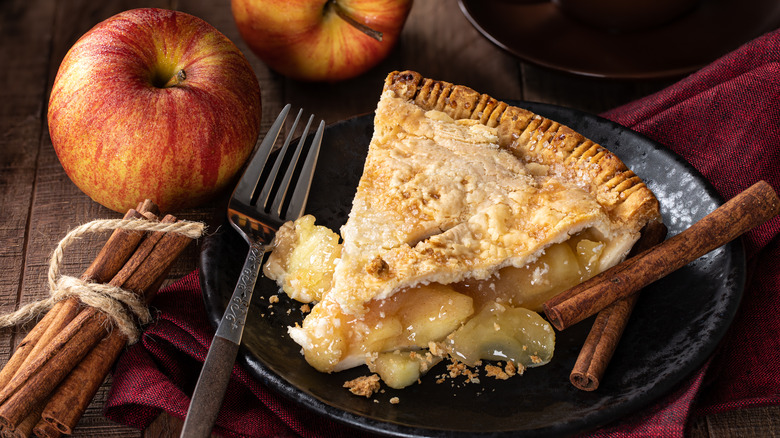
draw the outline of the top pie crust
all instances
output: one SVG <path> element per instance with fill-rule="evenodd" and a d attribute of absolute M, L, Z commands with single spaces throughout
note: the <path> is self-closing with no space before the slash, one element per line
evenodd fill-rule
<path fill-rule="evenodd" d="M 565 126 L 527 111 L 498 101 L 466 87 L 423 78 L 417 72 L 392 72 L 388 77 L 375 117 L 375 129 L 364 170 L 347 224 L 340 230 L 344 241 L 341 263 L 337 266 L 330 298 L 349 314 L 359 312 L 368 300 L 386 298 L 401 288 L 423 282 L 452 283 L 468 278 L 484 279 L 505 265 L 524 266 L 550 243 L 556 243 L 585 228 L 594 228 L 609 242 L 612 256 L 604 258 L 601 264 L 612 265 L 627 254 L 646 222 L 660 219 L 657 200 L 645 184 L 612 153 Z"/>
<path fill-rule="evenodd" d="M 648 222 L 661 220 L 657 200 L 645 184 L 612 153 L 565 126 L 521 108 L 511 106 L 469 88 L 424 78 L 416 72 L 407 71 L 388 74 L 375 115 L 374 132 L 364 169 L 347 223 L 341 229 L 343 244 L 332 278 L 332 288 L 324 293 L 301 327 L 290 328 L 292 338 L 306 349 L 320 348 L 315 341 L 338 323 L 336 314 L 360 316 L 372 300 L 383 300 L 404 289 L 428 283 L 452 284 L 468 279 L 486 279 L 505 266 L 521 267 L 537 259 L 549 246 L 586 229 L 605 245 L 598 268 L 599 272 L 621 261 L 640 235 L 640 231 Z M 325 371 L 356 365 L 354 358 L 341 357 L 342 364 L 335 363 Z M 289 223 L 279 233 L 277 239 L 292 238 L 293 228 Z M 283 277 L 283 268 L 276 267 L 275 278 Z"/>

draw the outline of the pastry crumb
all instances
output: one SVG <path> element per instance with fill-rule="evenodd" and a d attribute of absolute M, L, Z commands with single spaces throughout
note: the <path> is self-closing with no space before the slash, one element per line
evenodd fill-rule
<path fill-rule="evenodd" d="M 525 368 L 521 365 L 517 366 L 511 360 L 502 368 L 499 363 L 498 365 L 486 365 L 485 367 L 486 375 L 489 377 L 493 377 L 499 380 L 506 380 L 518 374 L 522 375 Z"/>
<path fill-rule="evenodd" d="M 378 254 L 373 260 L 366 265 L 366 272 L 371 275 L 377 278 L 382 279 L 387 279 L 389 276 L 389 266 L 386 261 L 385 262 Z"/>
<path fill-rule="evenodd" d="M 272 303 L 277 303 L 279 302 L 279 298 L 278 295 L 271 295 L 269 298 L 269 302 Z"/>
<path fill-rule="evenodd" d="M 454 361 L 447 366 L 449 373 L 449 377 L 453 378 L 461 376 L 465 377 L 467 382 L 472 383 L 479 383 L 479 377 L 478 372 L 461 362 Z"/>
<path fill-rule="evenodd" d="M 392 404 L 396 404 L 400 403 L 400 401 L 399 397 L 393 397 L 388 401 Z"/>
<path fill-rule="evenodd" d="M 433 356 L 440 357 L 445 357 L 447 354 L 446 348 L 442 343 L 438 342 L 429 342 L 428 347 L 429 347 L 429 351 Z"/>
<path fill-rule="evenodd" d="M 517 364 L 517 365 L 513 362 L 509 361 L 506 365 L 504 371 L 511 376 L 518 374 L 522 376 L 525 370 L 525 366 L 521 364 Z"/>
<path fill-rule="evenodd" d="M 347 388 L 353 394 L 369 398 L 380 389 L 380 378 L 378 374 L 374 374 L 367 376 L 362 376 L 344 383 L 343 387 Z"/>
<path fill-rule="evenodd" d="M 504 371 L 501 367 L 494 365 L 485 365 L 486 377 L 493 377 L 499 380 L 506 380 L 510 378 L 510 375 Z"/>

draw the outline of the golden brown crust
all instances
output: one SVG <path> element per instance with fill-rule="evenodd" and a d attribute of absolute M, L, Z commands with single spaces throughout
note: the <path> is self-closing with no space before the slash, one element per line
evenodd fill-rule
<path fill-rule="evenodd" d="M 421 74 L 411 71 L 394 71 L 387 76 L 384 89 L 392 91 L 426 110 L 434 109 L 445 112 L 454 119 L 474 119 L 485 125 L 497 128 L 500 146 L 509 150 L 524 161 L 557 167 L 555 171 L 577 181 L 580 185 L 589 189 L 613 220 L 627 224 L 642 225 L 651 221 L 661 221 L 658 201 L 641 179 L 637 176 L 614 154 L 566 126 L 524 109 L 506 104 L 485 94 L 481 94 L 468 87 L 425 78 Z"/>

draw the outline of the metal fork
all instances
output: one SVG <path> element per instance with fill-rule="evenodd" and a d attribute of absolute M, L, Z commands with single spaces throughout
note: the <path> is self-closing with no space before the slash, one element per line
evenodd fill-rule
<path fill-rule="evenodd" d="M 180 437 L 208 437 L 215 423 L 238 351 L 253 291 L 265 253 L 270 249 L 270 245 L 277 230 L 284 222 L 299 218 L 304 210 L 324 130 L 324 121 L 320 121 L 302 166 L 295 177 L 297 164 L 300 160 L 314 116 L 310 117 L 290 158 L 289 145 L 302 114 L 300 110 L 273 163 L 269 163 L 269 158 L 291 106 L 287 104 L 269 130 L 236 187 L 229 201 L 227 212 L 229 222 L 249 244 L 249 250 L 235 289 L 217 329 L 196 385 Z"/>

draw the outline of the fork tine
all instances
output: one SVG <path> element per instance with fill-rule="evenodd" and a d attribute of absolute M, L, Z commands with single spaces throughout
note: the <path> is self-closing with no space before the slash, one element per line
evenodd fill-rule
<path fill-rule="evenodd" d="M 300 136 L 297 147 L 295 148 L 294 155 L 287 167 L 285 174 L 277 192 L 276 193 L 270 211 L 275 213 L 282 217 L 282 208 L 295 170 L 299 161 L 302 150 L 312 122 L 315 116 L 311 115 L 308 120 L 307 123 Z"/>
<path fill-rule="evenodd" d="M 233 192 L 233 197 L 243 200 L 249 204 L 258 184 L 258 179 L 272 150 L 282 126 L 291 108 L 291 104 L 287 104 L 283 109 L 265 136 L 244 172 L 244 175 L 255 175 L 254 178 L 246 178 L 242 176 Z"/>
<path fill-rule="evenodd" d="M 325 125 L 324 121 L 320 121 L 319 125 L 308 151 L 307 156 L 293 192 L 288 209 L 287 218 L 296 218 L 302 215 L 305 209 L 309 190 L 311 185 L 316 164 L 323 136 Z"/>
<path fill-rule="evenodd" d="M 279 150 L 276 159 L 270 172 L 266 178 L 259 196 L 257 199 L 256 204 L 264 210 L 268 207 L 269 196 L 276 185 L 277 176 L 282 163 L 285 159 L 288 147 L 295 132 L 298 123 L 303 111 L 301 108 L 298 113 L 282 146 Z"/>

